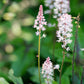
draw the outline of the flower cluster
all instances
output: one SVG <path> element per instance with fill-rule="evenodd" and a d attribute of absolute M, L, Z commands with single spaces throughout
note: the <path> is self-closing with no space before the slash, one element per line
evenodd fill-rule
<path fill-rule="evenodd" d="M 62 15 L 63 14 L 70 12 L 69 0 L 55 0 L 54 6 L 55 6 L 54 13 L 54 15 L 55 13 L 54 18 L 56 18 Z"/>
<path fill-rule="evenodd" d="M 43 28 L 43 25 L 47 25 L 47 21 L 46 23 L 44 16 L 43 15 L 43 8 L 41 4 L 40 6 L 37 18 L 35 21 L 34 28 L 38 29 L 37 30 L 36 35 L 38 36 L 41 32 L 41 30 L 44 31 L 46 30 L 44 26 Z"/>
<path fill-rule="evenodd" d="M 69 44 L 73 41 L 70 39 L 72 35 L 71 31 L 72 33 L 72 25 L 73 27 L 72 22 L 71 15 L 66 14 L 62 14 L 64 15 L 60 16 L 60 18 L 58 18 L 58 26 L 59 30 L 55 33 L 57 33 L 58 41 L 59 42 L 63 42 L 62 47 L 63 48 L 67 50 L 68 52 L 70 50 L 68 46 L 67 48 L 67 44 Z"/>
<path fill-rule="evenodd" d="M 54 8 L 54 3 L 53 5 L 54 0 L 45 0 L 45 6 L 49 8 L 49 9 L 45 11 L 45 14 L 50 14 L 51 13 L 53 8 Z"/>
<path fill-rule="evenodd" d="M 50 18 L 52 13 L 53 16 L 54 3 L 55 0 L 45 0 L 45 5 L 48 9 L 43 12 L 46 14 L 50 14 Z M 50 21 L 48 24 L 48 27 L 55 27 L 55 23 L 52 24 Z"/>
<path fill-rule="evenodd" d="M 46 80 L 45 79 L 46 84 L 52 84 L 53 76 L 53 66 L 52 62 L 51 62 L 49 57 L 48 57 L 42 66 L 42 72 L 43 76 Z"/>

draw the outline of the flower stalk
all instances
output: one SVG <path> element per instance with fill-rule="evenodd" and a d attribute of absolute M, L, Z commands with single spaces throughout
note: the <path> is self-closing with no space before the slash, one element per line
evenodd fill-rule
<path fill-rule="evenodd" d="M 61 67 L 59 80 L 59 84 L 61 84 L 61 79 L 62 71 L 64 63 L 65 54 L 65 50 L 68 51 L 71 49 L 68 47 L 68 43 L 69 44 L 73 41 L 71 40 L 72 34 L 72 25 L 73 27 L 72 22 L 71 15 L 67 14 L 63 14 L 62 17 L 61 15 L 59 19 L 58 17 L 58 29 L 60 29 L 56 32 L 58 39 L 57 41 L 60 42 L 62 42 L 63 54 L 62 64 Z"/>
<path fill-rule="evenodd" d="M 38 47 L 38 66 L 39 78 L 40 84 L 41 84 L 41 80 L 40 71 L 40 41 L 41 35 L 39 34 Z M 39 29 L 39 32 L 41 32 L 41 29 Z"/>
<path fill-rule="evenodd" d="M 75 35 L 74 48 L 73 52 L 72 65 L 72 84 L 74 84 L 74 68 L 75 56 L 76 47 L 77 43 L 78 33 L 78 28 L 80 28 L 79 24 L 80 18 L 79 19 L 80 15 L 80 14 L 76 17 L 71 17 L 76 20 L 78 21 L 74 22 L 77 24 L 76 28 Z"/>
<path fill-rule="evenodd" d="M 84 74 L 84 67 L 83 65 L 83 70 L 81 79 L 81 83 L 79 84 L 83 84 Z"/>
<path fill-rule="evenodd" d="M 65 54 L 65 50 L 63 50 L 63 56 L 62 63 L 61 67 L 59 80 L 59 84 L 61 84 L 61 79 L 62 71 L 64 63 Z"/>
<path fill-rule="evenodd" d="M 40 84 L 41 84 L 41 80 L 40 69 L 40 44 L 41 38 L 45 38 L 47 36 L 43 33 L 42 37 L 41 35 L 41 31 L 45 31 L 46 30 L 43 25 L 47 25 L 47 23 L 44 18 L 43 13 L 43 7 L 44 6 L 40 5 L 38 15 L 36 21 L 35 19 L 34 29 L 35 27 L 37 31 L 36 34 L 38 37 L 39 35 L 38 44 L 38 56 L 37 54 L 38 60 L 38 68 L 39 78 Z"/>

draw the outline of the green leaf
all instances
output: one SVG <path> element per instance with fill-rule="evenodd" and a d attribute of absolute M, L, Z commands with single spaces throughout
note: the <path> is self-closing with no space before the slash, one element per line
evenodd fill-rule
<path fill-rule="evenodd" d="M 7 73 L 3 73 L 5 72 L 0 70 L 0 77 L 2 77 L 6 79 L 6 80 L 10 80 L 8 78 L 8 74 Z"/>
<path fill-rule="evenodd" d="M 68 76 L 72 76 L 72 66 L 69 66 L 64 73 L 64 75 Z"/>
<path fill-rule="evenodd" d="M 0 68 L 2 68 L 5 64 L 5 62 L 0 62 Z"/>
<path fill-rule="evenodd" d="M 38 68 L 36 67 L 32 67 L 28 69 L 28 72 L 32 75 L 30 79 L 37 84 L 39 84 L 39 79 Z M 43 79 L 42 74 L 40 74 L 41 76 L 41 80 L 42 84 L 46 84 L 44 82 L 46 81 Z"/>
<path fill-rule="evenodd" d="M 62 84 L 70 84 L 69 78 L 70 77 L 63 75 L 61 80 Z"/>
<path fill-rule="evenodd" d="M 59 84 L 55 81 L 53 81 L 53 84 Z"/>
<path fill-rule="evenodd" d="M 27 69 L 28 68 L 33 65 L 34 65 L 35 60 L 34 62 L 35 59 L 33 58 L 35 57 L 34 52 L 32 48 L 27 52 L 26 53 L 24 48 L 21 49 L 23 50 L 19 49 L 17 50 L 15 54 L 17 55 L 18 59 L 17 61 L 12 64 L 12 67 L 15 73 L 13 73 L 17 76 L 23 75 L 26 71 Z M 18 69 L 19 66 L 19 71 Z"/>
<path fill-rule="evenodd" d="M 6 39 L 7 37 L 5 33 L 4 32 L 1 36 L 0 34 L 0 43 L 2 46 L 5 42 L 6 44 Z"/>
<path fill-rule="evenodd" d="M 30 79 L 34 82 L 38 84 L 39 82 L 39 77 L 38 72 L 38 68 L 34 67 L 32 67 L 28 69 L 28 72 L 32 75 Z"/>
<path fill-rule="evenodd" d="M 0 84 L 10 84 L 2 77 L 0 77 Z"/>
<path fill-rule="evenodd" d="M 15 84 L 23 84 L 23 82 L 21 78 L 22 77 L 16 77 L 15 78 L 14 73 L 12 69 L 9 71 L 9 79 Z"/>

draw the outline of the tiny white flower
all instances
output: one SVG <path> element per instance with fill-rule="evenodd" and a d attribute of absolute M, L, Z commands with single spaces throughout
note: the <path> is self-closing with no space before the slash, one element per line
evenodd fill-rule
<path fill-rule="evenodd" d="M 58 9 L 54 9 L 54 13 L 57 14 L 58 14 Z"/>
<path fill-rule="evenodd" d="M 72 40 L 68 39 L 67 42 L 68 43 L 72 43 Z"/>
<path fill-rule="evenodd" d="M 44 35 L 41 37 L 45 38 L 46 36 L 46 34 L 42 34 Z"/>
<path fill-rule="evenodd" d="M 38 27 L 35 29 L 39 30 L 39 27 Z"/>
<path fill-rule="evenodd" d="M 34 28 L 38 27 L 36 26 L 38 25 L 34 25 Z"/>
<path fill-rule="evenodd" d="M 65 49 L 68 51 L 71 49 L 68 47 Z"/>
<path fill-rule="evenodd" d="M 47 10 L 43 13 L 47 14 L 50 14 L 51 13 L 53 8 L 54 8 L 54 0 L 45 0 L 45 6 L 50 10 Z"/>
<path fill-rule="evenodd" d="M 81 51 L 84 51 L 84 48 L 81 48 Z"/>
<path fill-rule="evenodd" d="M 40 33 L 41 32 L 37 31 L 36 33 L 37 37 Z"/>
<path fill-rule="evenodd" d="M 42 30 L 43 31 L 47 30 L 43 27 Z"/>
<path fill-rule="evenodd" d="M 66 33 L 67 37 L 72 37 L 72 34 L 68 33 L 67 34 Z"/>
<path fill-rule="evenodd" d="M 62 45 L 62 48 L 65 48 L 66 45 Z"/>
<path fill-rule="evenodd" d="M 53 18 L 57 18 L 58 17 L 54 15 Z"/>
<path fill-rule="evenodd" d="M 50 5 L 49 8 L 52 9 L 54 8 L 54 5 Z"/>
<path fill-rule="evenodd" d="M 59 69 L 60 68 L 59 64 L 56 64 L 54 68 L 55 69 Z"/>
<path fill-rule="evenodd" d="M 51 10 L 48 10 L 44 11 L 44 14 L 50 14 L 51 12 Z"/>
<path fill-rule="evenodd" d="M 55 22 L 54 24 L 48 23 L 48 27 L 55 27 Z"/>
<path fill-rule="evenodd" d="M 51 27 L 51 23 L 48 23 L 48 27 Z"/>

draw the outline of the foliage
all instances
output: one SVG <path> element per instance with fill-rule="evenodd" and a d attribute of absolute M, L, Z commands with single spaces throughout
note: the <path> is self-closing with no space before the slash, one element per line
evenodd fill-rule
<path fill-rule="evenodd" d="M 35 34 L 35 29 L 33 29 L 33 27 L 34 21 L 38 12 L 39 5 L 41 4 L 45 5 L 44 4 L 44 0 L 0 0 L 0 84 L 39 84 L 38 72 L 37 65 L 37 59 L 36 54 L 37 56 L 38 42 L 38 38 Z M 56 32 L 55 31 L 56 28 L 50 27 L 49 29 L 47 26 L 46 31 L 47 36 L 46 38 L 41 40 L 41 67 L 44 60 L 49 56 L 53 61 L 53 56 L 54 54 L 54 64 L 58 64 L 57 63 L 61 65 L 62 59 L 62 53 L 63 49 L 61 47 L 61 43 L 57 43 L 56 41 L 54 45 L 54 37 L 54 36 Z M 81 16 L 80 24 L 80 28 L 78 30 L 78 41 L 79 49 L 82 48 L 84 48 L 84 19 L 83 21 L 84 15 L 84 1 L 82 0 L 70 0 L 71 4 L 71 12 L 72 16 L 77 16 L 79 12 Z M 62 84 L 71 84 L 72 78 L 72 59 L 73 53 L 72 55 L 74 43 L 75 36 L 74 38 L 76 26 L 75 21 L 73 21 L 73 38 L 72 36 L 73 41 L 71 45 L 69 45 L 71 50 L 68 54 L 66 51 L 65 63 L 64 64 L 62 78 Z M 80 84 L 81 77 L 83 69 L 82 70 L 82 66 L 84 66 L 84 53 L 83 51 L 79 51 L 79 54 L 80 62 L 77 67 L 76 62 L 75 65 L 75 84 Z M 59 82 L 59 72 L 57 71 L 55 71 L 56 76 L 54 81 L 53 84 L 58 84 Z M 52 22 L 50 23 L 54 23 L 55 20 L 51 19 L 49 19 L 49 15 L 45 15 L 46 20 Z M 54 51 L 56 51 L 53 53 L 53 47 L 54 47 L 55 47 Z M 48 9 L 44 6 L 44 10 Z M 12 67 L 13 71 L 9 69 L 11 69 Z M 76 55 L 75 58 L 77 58 Z M 43 78 L 42 81 L 44 80 Z M 55 23 L 57 23 L 56 21 Z M 9 76 L 8 74 L 9 72 Z"/>

